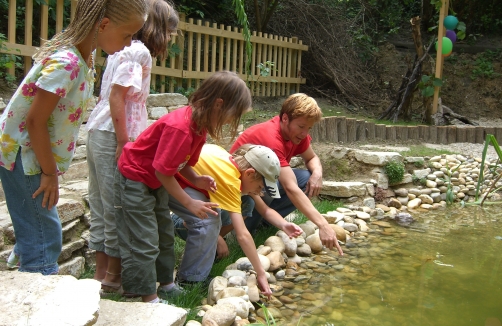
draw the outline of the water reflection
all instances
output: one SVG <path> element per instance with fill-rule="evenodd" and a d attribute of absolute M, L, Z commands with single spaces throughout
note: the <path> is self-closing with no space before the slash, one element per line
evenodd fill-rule
<path fill-rule="evenodd" d="M 372 231 L 356 237 L 347 244 L 344 258 L 332 253 L 313 257 L 312 261 L 301 265 L 306 271 L 301 279 L 297 279 L 294 288 L 286 288 L 281 300 L 284 305 L 277 305 L 286 322 L 277 324 L 290 325 L 463 325 L 501 325 L 502 313 L 502 215 L 496 207 L 485 208 L 469 207 L 430 212 L 420 218 L 414 213 L 416 221 L 410 227 L 403 227 L 392 221 L 382 226 L 372 225 Z"/>

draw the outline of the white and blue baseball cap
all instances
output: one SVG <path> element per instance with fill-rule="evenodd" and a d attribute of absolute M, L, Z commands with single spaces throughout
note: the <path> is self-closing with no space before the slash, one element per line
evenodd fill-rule
<path fill-rule="evenodd" d="M 265 186 L 265 190 L 268 195 L 273 198 L 280 198 L 280 196 L 277 184 L 280 172 L 280 163 L 278 158 L 276 154 L 269 148 L 265 146 L 257 145 L 252 145 L 244 156 L 244 157 L 251 165 L 255 170 L 263 176 Z"/>

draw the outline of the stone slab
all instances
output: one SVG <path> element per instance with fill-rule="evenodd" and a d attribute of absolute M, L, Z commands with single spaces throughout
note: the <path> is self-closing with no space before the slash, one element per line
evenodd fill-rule
<path fill-rule="evenodd" d="M 100 297 L 99 295 L 100 283 L 94 280 L 88 279 L 78 280 L 71 276 L 62 276 L 58 275 L 46 276 L 36 273 L 8 272 L 0 272 L 0 290 L 2 294 L 0 298 L 0 314 L 1 318 L 0 325 L 24 325 L 28 326 L 59 325 L 72 326 L 93 325 L 98 318 Z"/>
<path fill-rule="evenodd" d="M 100 313 L 96 325 L 106 326 L 110 325 L 133 326 L 143 325 L 156 326 L 180 326 L 184 325 L 187 313 L 184 309 L 164 304 L 151 304 L 139 302 L 117 302 L 109 300 L 101 300 L 100 305 Z"/>

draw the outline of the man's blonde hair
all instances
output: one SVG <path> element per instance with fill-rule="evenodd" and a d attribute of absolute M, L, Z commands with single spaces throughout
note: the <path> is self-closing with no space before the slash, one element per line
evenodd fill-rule
<path fill-rule="evenodd" d="M 65 49 L 80 43 L 91 33 L 96 23 L 100 23 L 105 16 L 112 22 L 119 25 L 128 23 L 135 18 L 146 20 L 148 9 L 148 5 L 146 0 L 78 0 L 76 8 L 75 17 L 63 31 L 55 35 L 52 39 L 45 42 L 33 55 L 33 59 L 38 62 L 43 60 L 54 52 L 61 49 Z M 97 30 L 94 33 L 96 39 Z"/>
<path fill-rule="evenodd" d="M 298 93 L 290 95 L 283 103 L 279 116 L 281 119 L 284 113 L 287 115 L 289 120 L 293 120 L 297 118 L 305 117 L 309 121 L 319 122 L 322 117 L 322 112 L 317 103 L 313 98 L 303 93 Z"/>

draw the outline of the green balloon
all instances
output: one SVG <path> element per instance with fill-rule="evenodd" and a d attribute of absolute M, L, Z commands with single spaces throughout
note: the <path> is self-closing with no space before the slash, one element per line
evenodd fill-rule
<path fill-rule="evenodd" d="M 446 55 L 450 53 L 452 50 L 453 44 L 451 40 L 447 37 L 443 37 L 442 40 L 442 55 Z M 437 48 L 438 44 L 436 41 L 435 48 L 437 52 Z"/>
<path fill-rule="evenodd" d="M 452 50 L 453 44 L 451 40 L 447 37 L 443 37 L 442 44 L 442 54 L 445 55 L 449 54 Z"/>

